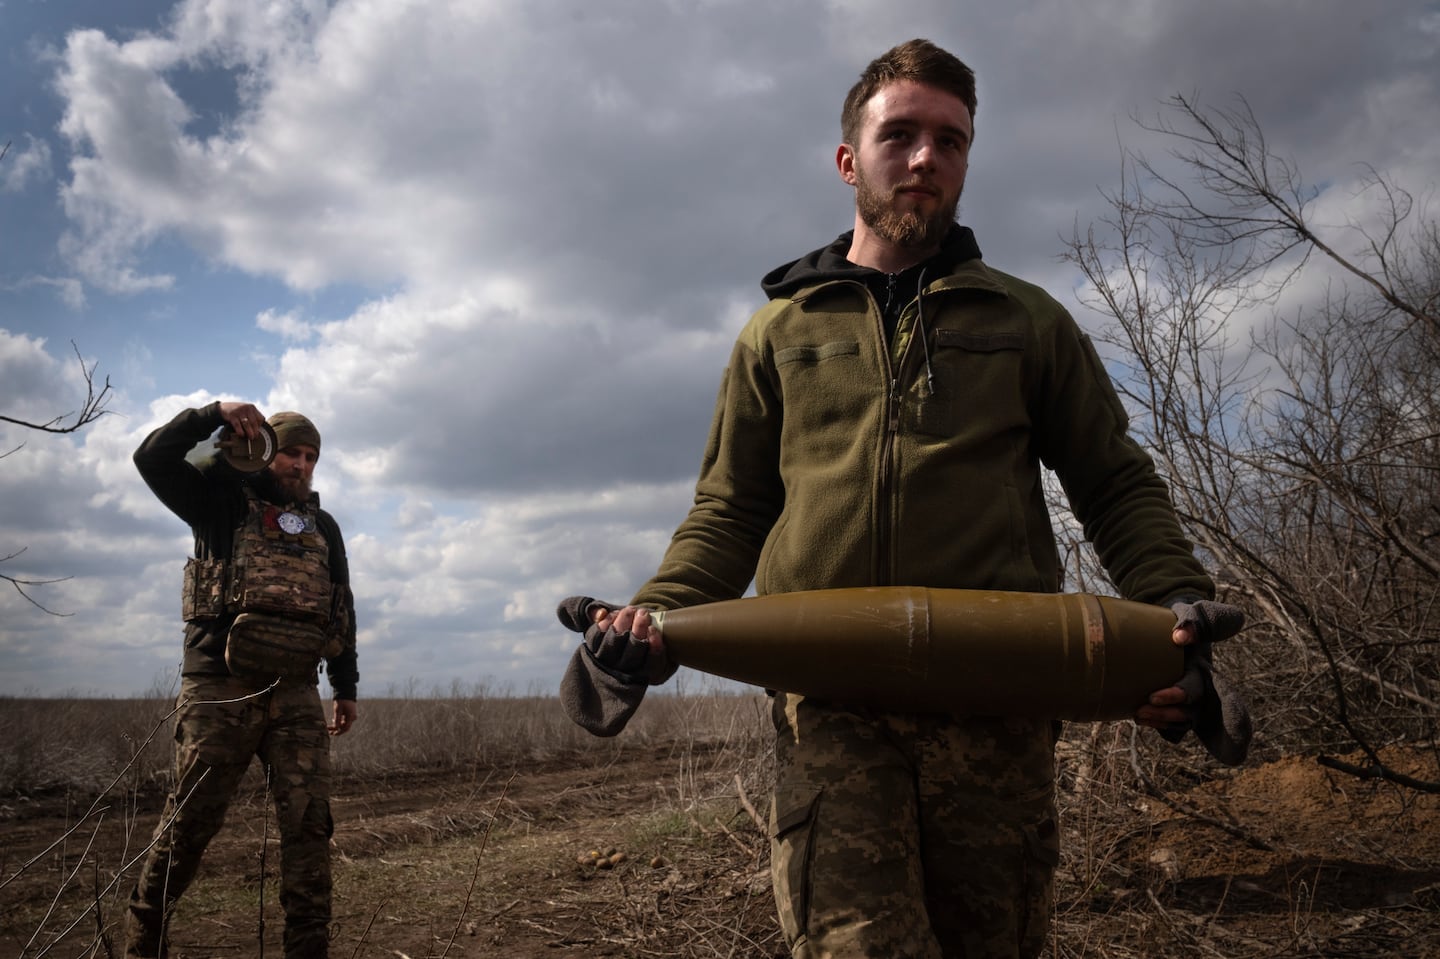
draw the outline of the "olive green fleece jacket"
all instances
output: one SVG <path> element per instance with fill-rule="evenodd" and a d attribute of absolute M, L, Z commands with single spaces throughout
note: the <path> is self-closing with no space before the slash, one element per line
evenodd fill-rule
<path fill-rule="evenodd" d="M 858 267 L 834 268 L 848 248 L 850 235 L 766 277 L 772 300 L 752 317 L 737 339 L 723 378 L 692 507 L 673 537 L 656 576 L 636 593 L 635 604 L 674 609 L 742 596 L 753 581 L 758 595 L 826 588 L 890 585 L 1051 592 L 1061 589 L 1061 566 L 1042 488 L 1042 464 L 1057 473 L 1083 529 L 1123 597 L 1158 604 L 1178 594 L 1211 598 L 1214 586 L 1193 553 L 1150 458 L 1128 435 L 1126 414 L 1088 338 L 1061 306 L 1041 289 L 984 265 L 968 229 L 957 227 L 946 247 L 961 239 L 971 252 L 940 259 L 940 268 L 909 296 L 887 342 L 881 308 Z"/>

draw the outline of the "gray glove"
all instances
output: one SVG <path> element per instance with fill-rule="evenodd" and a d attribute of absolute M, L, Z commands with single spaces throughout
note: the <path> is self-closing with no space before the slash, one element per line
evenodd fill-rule
<path fill-rule="evenodd" d="M 1234 637 L 1244 625 L 1244 612 L 1239 607 L 1211 600 L 1203 600 L 1190 597 L 1178 597 L 1167 603 L 1177 617 L 1177 626 L 1189 626 L 1194 628 L 1197 638 L 1197 645 L 1208 645 Z"/>
<path fill-rule="evenodd" d="M 1193 716 L 1189 723 L 1159 731 L 1167 741 L 1178 744 L 1191 729 L 1212 756 L 1225 765 L 1237 766 L 1245 760 L 1253 734 L 1253 727 L 1247 702 L 1241 694 L 1231 689 L 1222 677 L 1214 671 L 1211 644 L 1234 637 L 1244 624 L 1244 612 L 1237 607 L 1215 601 L 1180 596 L 1168 604 L 1177 617 L 1177 626 L 1192 626 L 1197 641 L 1184 650 L 1184 673 L 1176 685 L 1186 692 L 1186 703 L 1192 708 Z"/>
<path fill-rule="evenodd" d="M 606 737 L 617 735 L 623 729 L 642 701 L 648 686 L 663 683 L 679 668 L 666 657 L 651 657 L 649 642 L 637 639 L 630 632 L 618 633 L 612 628 L 602 630 L 593 622 L 595 609 L 616 610 L 622 606 L 583 596 L 571 596 L 557 606 L 557 616 L 568 629 L 584 634 L 584 639 L 573 655 L 562 678 L 560 692 L 561 703 L 570 719 L 594 735 Z"/>
<path fill-rule="evenodd" d="M 628 632 L 619 634 L 612 628 L 601 630 L 594 622 L 594 610 L 601 609 L 613 613 L 620 606 L 584 596 L 575 596 L 566 598 L 557 608 L 557 615 L 566 627 L 584 635 L 583 648 L 589 653 L 596 665 L 622 682 L 634 684 L 648 682 L 644 674 L 649 652 L 649 642 L 637 640 Z"/>

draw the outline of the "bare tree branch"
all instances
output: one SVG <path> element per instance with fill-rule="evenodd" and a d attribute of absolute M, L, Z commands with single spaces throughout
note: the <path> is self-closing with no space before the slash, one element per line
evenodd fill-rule
<path fill-rule="evenodd" d="M 26 429 L 58 434 L 66 434 L 76 432 L 111 412 L 105 407 L 111 397 L 112 387 L 108 376 L 97 391 L 95 379 L 98 362 L 87 366 L 76 344 L 72 339 L 71 344 L 86 384 L 86 397 L 80 409 L 38 423 L 0 414 L 0 422 L 10 423 Z M 48 579 L 28 579 L 0 573 L 0 580 L 11 584 L 24 599 L 47 614 L 64 617 L 74 614 L 59 612 L 46 607 L 27 592 L 25 588 L 49 585 L 66 581 L 72 577 Z M 22 548 L 0 559 L 0 563 L 8 562 L 22 554 L 26 548 Z M 24 442 L 0 454 L 0 460 L 23 448 Z M 0 153 L 1 160 L 9 147 L 8 142 Z M 64 422 L 73 416 L 70 422 Z"/>
<path fill-rule="evenodd" d="M 94 377 L 99 361 L 87 367 L 75 343 L 70 341 L 85 380 L 87 393 L 85 400 L 79 410 L 58 415 L 44 422 L 32 422 L 0 414 L 0 421 L 39 431 L 60 434 L 74 433 L 112 411 L 106 409 L 112 389 L 108 375 L 97 393 Z M 63 422 L 69 417 L 75 418 L 69 423 Z"/>
<path fill-rule="evenodd" d="M 1410 301 L 1389 280 L 1394 266 L 1392 253 L 1400 226 L 1413 210 L 1413 198 L 1370 168 L 1369 183 L 1384 192 L 1390 211 L 1382 236 L 1377 239 L 1356 226 L 1379 269 L 1370 272 L 1323 240 L 1312 226 L 1305 207 L 1317 192 L 1306 188 L 1293 164 L 1271 153 L 1250 104 L 1241 96 L 1236 110 L 1203 110 L 1191 96 L 1175 95 L 1169 101 L 1196 133 L 1163 119 L 1141 126 L 1191 144 L 1173 153 L 1212 197 L 1230 204 L 1218 207 L 1200 203 L 1188 191 L 1141 159 L 1141 166 L 1180 198 L 1164 206 L 1164 213 L 1209 238 L 1207 242 L 1228 244 L 1253 240 L 1257 268 L 1271 265 L 1293 250 L 1320 253 L 1362 283 L 1368 285 L 1392 307 L 1440 332 L 1440 319 Z"/>
<path fill-rule="evenodd" d="M 0 581 L 9 582 L 22 597 L 42 611 L 51 615 L 62 617 L 73 615 L 72 613 L 62 613 L 49 609 L 26 592 L 25 587 L 31 587 L 49 585 L 66 581 L 73 577 L 62 577 L 50 579 L 37 580 L 20 578 L 0 573 Z M 22 547 L 21 549 L 4 557 L 0 557 L 0 563 L 8 562 L 22 554 L 29 547 Z"/>

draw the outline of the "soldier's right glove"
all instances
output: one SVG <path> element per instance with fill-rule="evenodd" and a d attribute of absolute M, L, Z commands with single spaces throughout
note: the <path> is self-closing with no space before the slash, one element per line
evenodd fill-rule
<path fill-rule="evenodd" d="M 1177 744 L 1191 728 L 1214 759 L 1228 765 L 1240 765 L 1246 757 L 1253 734 L 1253 727 L 1248 705 L 1243 695 L 1232 689 L 1213 668 L 1212 644 L 1232 637 L 1239 632 L 1244 622 L 1244 612 L 1237 607 L 1220 602 L 1182 597 L 1169 603 L 1177 618 L 1177 626 L 1191 626 L 1197 641 L 1184 649 L 1185 672 L 1176 685 L 1186 692 L 1187 702 L 1193 709 L 1193 722 L 1184 728 L 1160 730 L 1162 737 Z"/>
<path fill-rule="evenodd" d="M 622 606 L 585 596 L 572 596 L 562 601 L 557 608 L 557 616 L 566 627 L 584 635 L 583 649 L 589 653 L 598 667 L 609 673 L 622 683 L 658 685 L 674 674 L 676 667 L 665 657 L 653 657 L 648 640 L 640 640 L 628 632 L 618 632 L 612 627 L 602 629 L 593 621 L 596 609 L 612 613 Z"/>
<path fill-rule="evenodd" d="M 613 627 L 602 629 L 593 621 L 597 608 L 612 612 L 622 607 L 586 596 L 571 596 L 557 606 L 557 616 L 568 629 L 584 634 L 583 641 L 572 656 L 561 682 L 560 695 L 562 706 L 573 721 L 593 734 L 607 737 L 619 734 L 639 706 L 648 686 L 663 683 L 679 668 L 664 656 L 652 656 L 649 641 L 635 638 L 630 632 L 618 633 Z"/>

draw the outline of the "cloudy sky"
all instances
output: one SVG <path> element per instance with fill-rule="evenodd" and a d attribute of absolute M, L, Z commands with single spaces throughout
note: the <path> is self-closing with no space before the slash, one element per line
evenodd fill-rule
<path fill-rule="evenodd" d="M 1440 3 L 1336 0 L 1090 0 L 668 0 L 0 0 L 0 275 L 0 414 L 41 421 L 76 409 L 85 393 L 74 348 L 112 384 L 111 414 L 72 437 L 1 430 L 0 478 L 0 556 L 10 577 L 66 580 L 30 590 L 57 618 L 0 589 L 0 694 L 133 694 L 171 686 L 179 660 L 178 581 L 190 534 L 144 488 L 129 457 L 144 435 L 181 409 L 224 397 L 308 412 L 325 435 L 316 484 L 345 531 L 359 600 L 361 696 L 449 686 L 552 692 L 573 642 L 552 616 L 557 600 L 578 591 L 624 600 L 649 575 L 688 504 L 721 369 L 745 316 L 762 302 L 758 277 L 850 227 L 851 195 L 833 170 L 840 99 L 866 61 L 896 42 L 924 35 L 968 60 L 980 77 L 977 137 L 963 213 L 991 264 L 1044 284 L 1088 325 L 1074 270 L 1058 261 L 1063 235 L 1104 213 L 1102 191 L 1118 183 L 1120 147 L 1148 144 L 1131 119 L 1179 92 L 1225 107 L 1247 97 L 1276 152 L 1291 156 L 1340 219 L 1367 163 L 1424 195 L 1440 182 Z"/>

